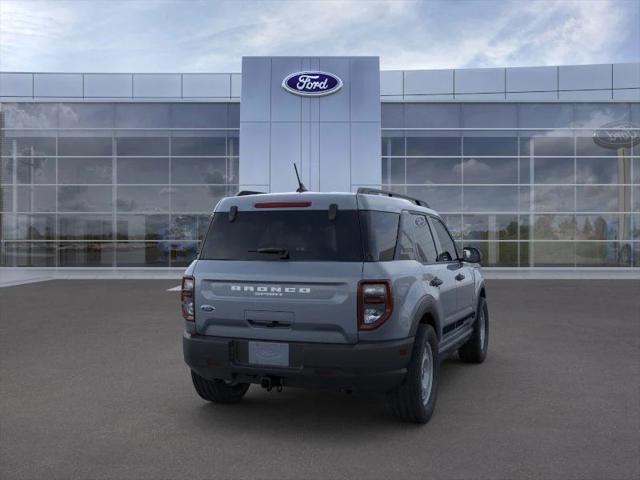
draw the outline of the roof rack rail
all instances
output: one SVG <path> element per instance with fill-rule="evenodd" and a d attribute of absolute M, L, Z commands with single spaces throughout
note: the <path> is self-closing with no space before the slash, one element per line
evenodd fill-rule
<path fill-rule="evenodd" d="M 358 194 L 365 194 L 378 195 L 407 200 L 412 202 L 419 206 L 429 208 L 429 206 L 426 202 L 413 197 L 389 191 L 383 190 L 364 187 L 360 187 L 357 191 Z"/>
<path fill-rule="evenodd" d="M 254 191 L 246 190 L 242 190 L 237 193 L 236 196 L 243 196 L 252 195 L 263 194 L 266 192 Z"/>

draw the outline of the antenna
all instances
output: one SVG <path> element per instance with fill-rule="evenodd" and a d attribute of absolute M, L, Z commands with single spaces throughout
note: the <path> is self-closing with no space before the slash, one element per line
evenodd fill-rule
<path fill-rule="evenodd" d="M 296 188 L 296 192 L 300 193 L 308 191 L 307 189 L 302 182 L 300 178 L 296 163 L 293 163 L 297 179 L 299 185 L 297 189 Z"/>

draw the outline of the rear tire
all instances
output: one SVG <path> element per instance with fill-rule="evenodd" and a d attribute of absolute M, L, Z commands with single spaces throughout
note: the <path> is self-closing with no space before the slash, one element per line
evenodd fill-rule
<path fill-rule="evenodd" d="M 404 383 L 387 394 L 391 408 L 395 417 L 402 421 L 423 424 L 428 422 L 433 413 L 437 396 L 439 373 L 438 340 L 434 329 L 429 325 L 420 325 L 416 335 L 411 358 Z"/>
<path fill-rule="evenodd" d="M 473 332 L 471 336 L 466 343 L 461 346 L 458 351 L 459 356 L 462 361 L 468 363 L 474 363 L 478 364 L 483 362 L 486 357 L 488 348 L 489 330 L 489 319 L 487 303 L 484 297 L 480 297 Z"/>
<path fill-rule="evenodd" d="M 245 383 L 229 384 L 222 380 L 208 380 L 191 371 L 192 381 L 195 389 L 199 396 L 205 400 L 216 403 L 228 404 L 232 404 L 240 402 L 251 384 Z"/>

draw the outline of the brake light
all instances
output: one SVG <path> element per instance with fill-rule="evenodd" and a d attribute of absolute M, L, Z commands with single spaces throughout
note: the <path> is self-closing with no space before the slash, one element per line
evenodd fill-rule
<path fill-rule="evenodd" d="M 195 279 L 190 276 L 185 276 L 182 278 L 181 297 L 181 305 L 183 318 L 188 321 L 195 321 L 194 293 Z"/>
<path fill-rule="evenodd" d="M 280 202 L 259 202 L 254 204 L 254 208 L 304 208 L 309 207 L 313 204 L 308 201 L 293 201 L 289 202 L 284 201 Z"/>
<path fill-rule="evenodd" d="M 377 328 L 385 322 L 391 315 L 393 308 L 393 300 L 390 280 L 365 280 L 358 283 L 358 330 L 372 330 Z"/>

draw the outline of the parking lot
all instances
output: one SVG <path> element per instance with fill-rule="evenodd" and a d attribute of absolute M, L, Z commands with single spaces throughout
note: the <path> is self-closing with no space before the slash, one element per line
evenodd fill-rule
<path fill-rule="evenodd" d="M 623 479 L 640 478 L 640 280 L 493 280 L 488 283 L 491 334 L 488 360 L 480 366 L 463 364 L 453 357 L 444 362 L 436 414 L 426 427 L 397 423 L 387 409 L 384 397 L 289 389 L 268 393 L 254 386 L 239 406 L 208 405 L 194 393 L 182 355 L 178 292 L 167 292 L 177 281 L 97 280 L 93 281 L 63 280 L 0 288 L 0 479 L 111 479 L 298 478 Z"/>

